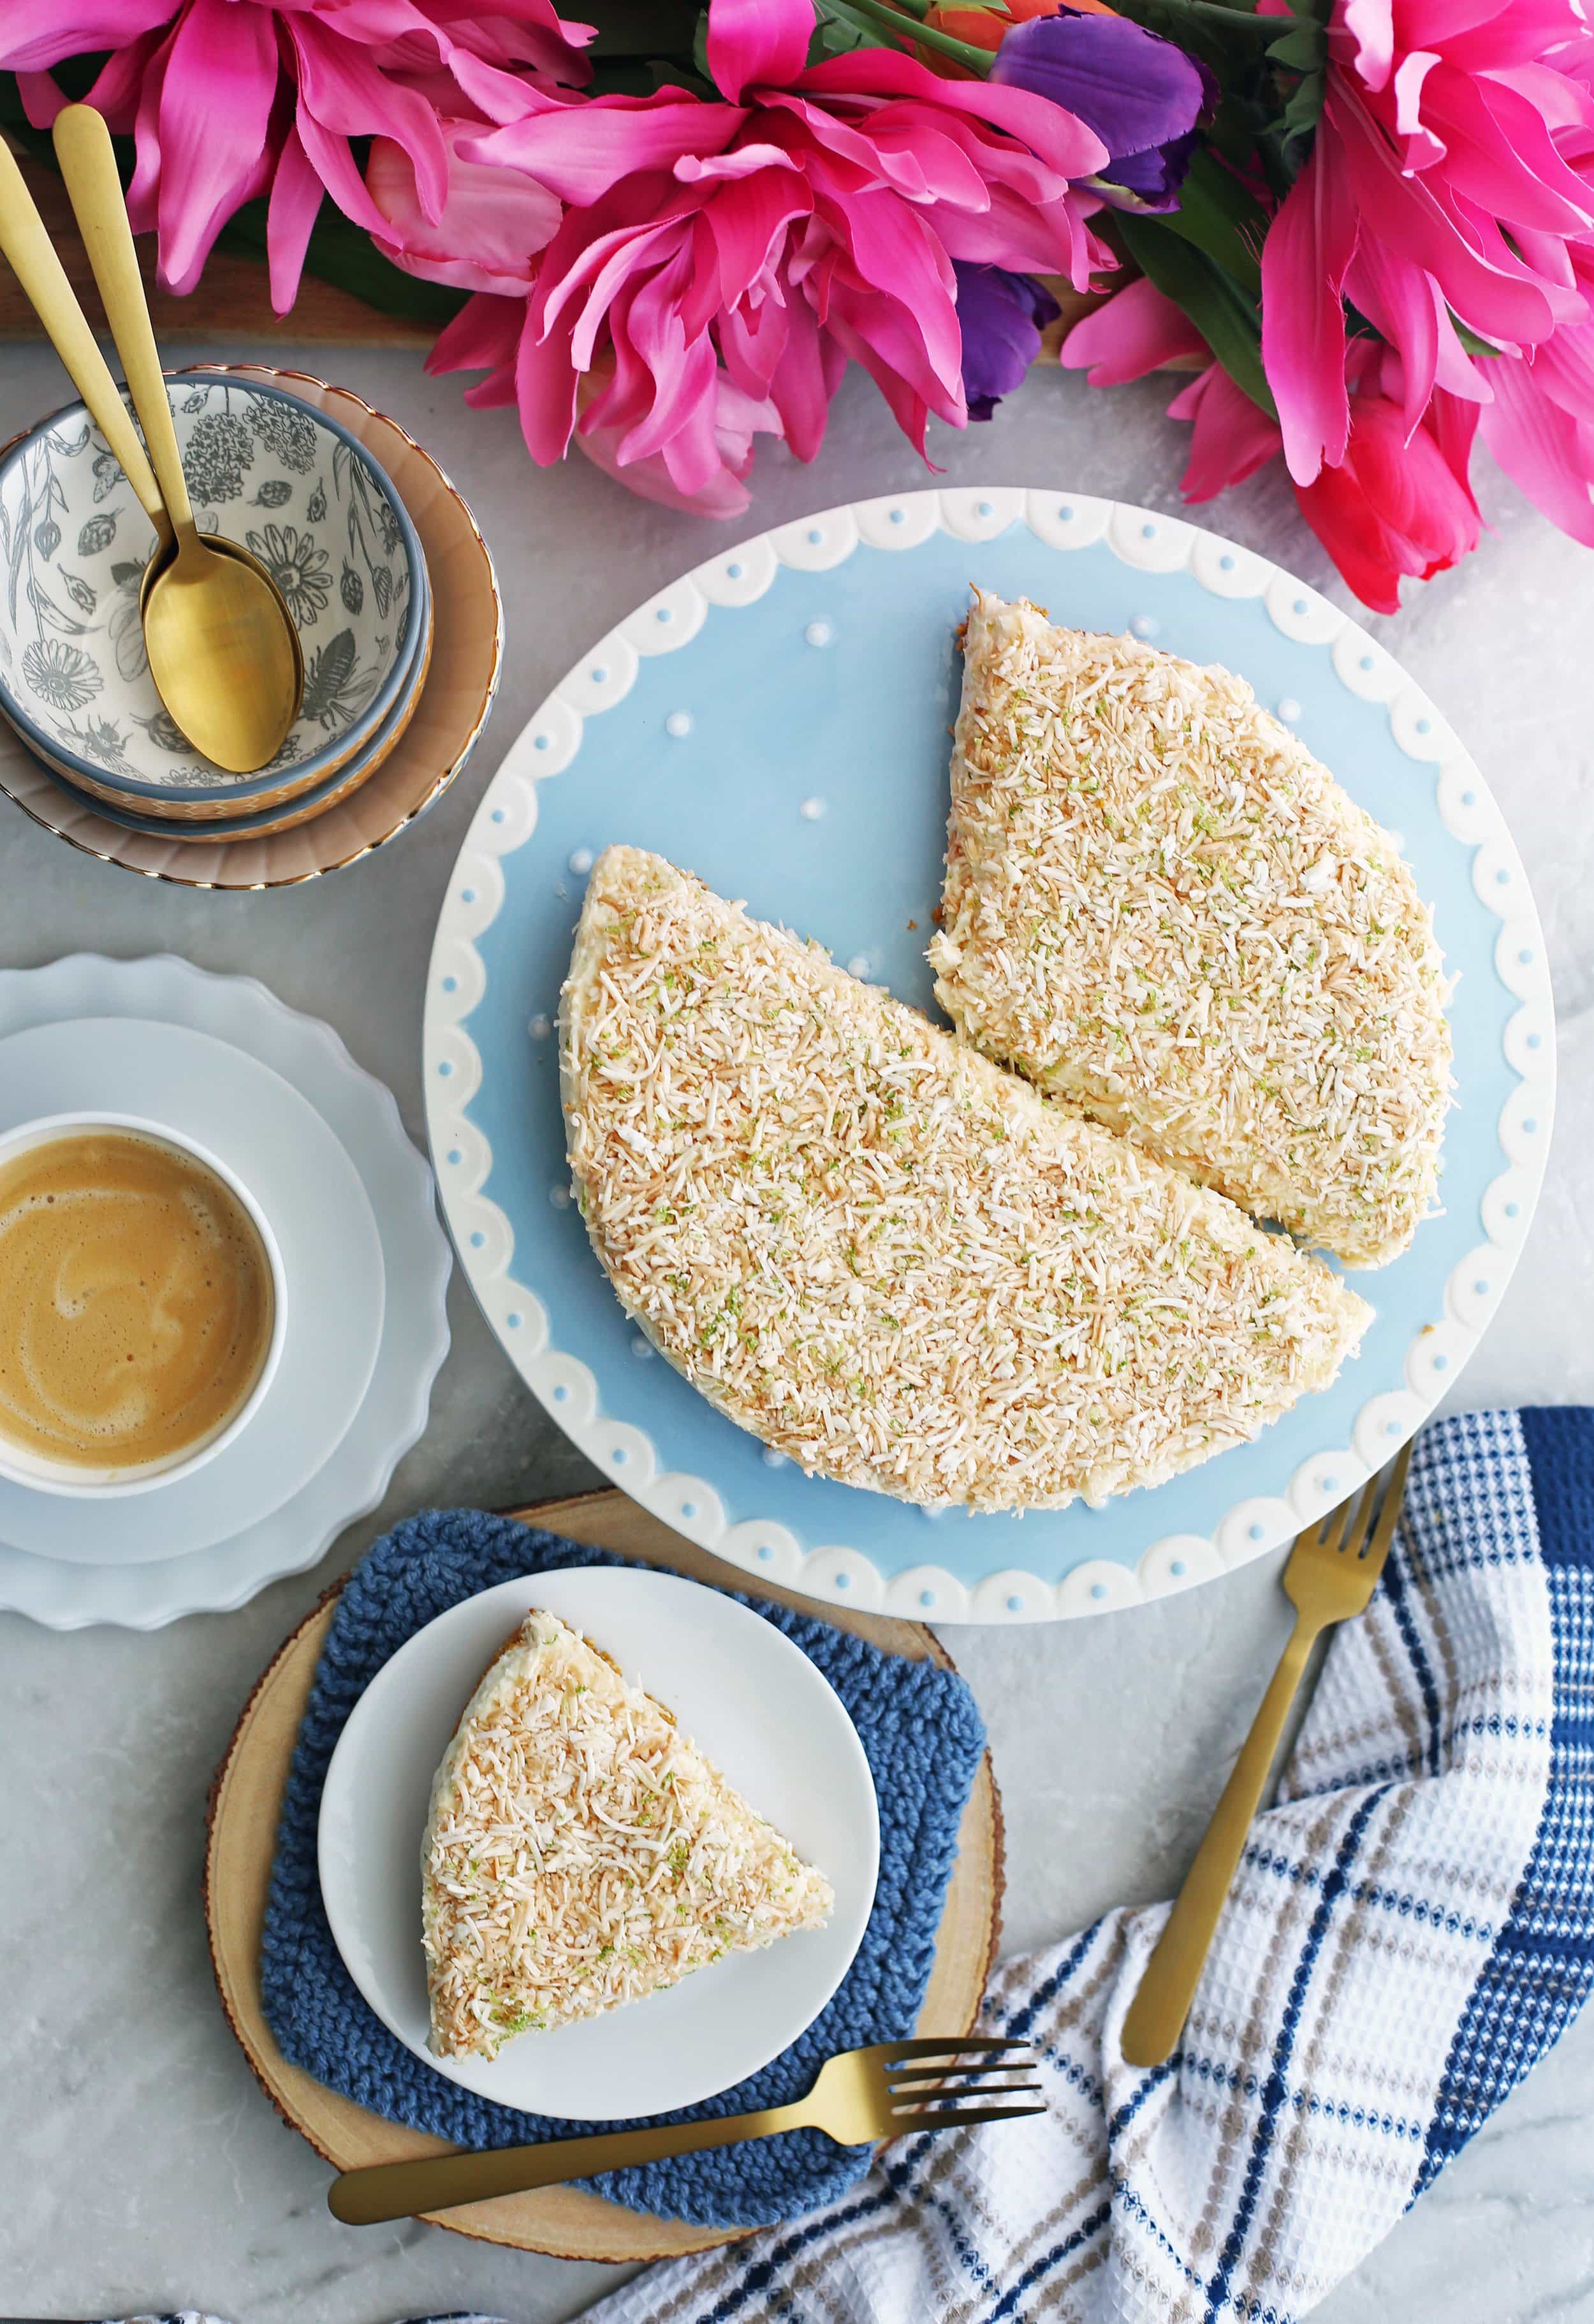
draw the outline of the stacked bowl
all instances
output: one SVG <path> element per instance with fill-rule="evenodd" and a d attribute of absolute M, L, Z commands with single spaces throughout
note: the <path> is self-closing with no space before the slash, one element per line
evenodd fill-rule
<path fill-rule="evenodd" d="M 147 870 L 135 846 L 166 862 L 203 848 L 207 864 L 306 826 L 349 805 L 380 770 L 396 761 L 434 674 L 434 642 L 446 632 L 453 664 L 469 635 L 470 676 L 450 672 L 447 717 L 422 722 L 428 742 L 403 779 L 400 827 L 444 787 L 480 730 L 497 679 L 500 613 L 491 565 L 469 512 L 419 447 L 351 396 L 299 379 L 299 393 L 254 367 L 174 374 L 167 388 L 199 529 L 239 540 L 271 573 L 298 632 L 306 677 L 300 715 L 281 752 L 258 773 L 233 776 L 202 757 L 180 733 L 155 691 L 143 647 L 138 593 L 154 539 L 147 518 L 80 404 L 58 412 L 0 456 L 0 713 L 31 756 L 33 772 L 4 787 L 64 835 L 111 834 L 96 851 Z M 418 525 L 388 468 L 362 434 L 415 455 L 410 475 L 431 515 Z M 443 586 L 465 595 L 444 617 L 422 530 L 445 545 Z M 63 813 L 39 806 L 40 769 Z M 272 881 L 210 877 L 203 884 L 272 885 Z M 450 553 L 464 534 L 474 555 Z M 359 853 L 391 834 L 373 832 Z"/>

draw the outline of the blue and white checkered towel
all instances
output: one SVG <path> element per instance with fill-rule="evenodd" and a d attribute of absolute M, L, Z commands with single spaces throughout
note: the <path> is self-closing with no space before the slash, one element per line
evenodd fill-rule
<path fill-rule="evenodd" d="M 1275 1806 L 1257 1821 L 1179 2052 L 1149 2073 L 1122 2062 L 1119 2031 L 1166 1909 L 1118 1910 L 1071 1941 L 1000 1967 L 985 2006 L 988 2029 L 1030 2039 L 1041 2055 L 1050 2108 L 1046 2117 L 897 2143 L 848 2195 L 786 2228 L 653 2270 L 590 2312 L 596 2324 L 1285 2324 L 1309 2312 L 1370 2251 L 1562 2032 L 1587 1994 L 1594 1964 L 1594 1412 L 1532 1410 L 1468 1415 L 1429 1429 L 1414 1461 L 1401 1535 L 1371 1609 L 1336 1636 Z"/>

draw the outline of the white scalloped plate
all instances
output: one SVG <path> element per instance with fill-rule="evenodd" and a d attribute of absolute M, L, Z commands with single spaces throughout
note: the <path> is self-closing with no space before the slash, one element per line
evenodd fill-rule
<path fill-rule="evenodd" d="M 1377 641 L 1326 600 L 1250 551 L 1169 516 L 1058 491 L 985 488 L 914 493 L 831 510 L 723 551 L 640 608 L 569 672 L 511 747 L 477 810 L 440 912 L 426 998 L 425 1078 L 433 1151 L 449 1225 L 485 1314 L 523 1377 L 578 1445 L 640 1502 L 705 1548 L 820 1599 L 936 1620 L 1019 1621 L 1097 1612 L 1192 1585 L 1276 1545 L 1395 1452 L 1451 1386 L 1502 1296 L 1540 1189 L 1553 1101 L 1553 1020 L 1542 936 L 1519 859 L 1481 777 L 1439 713 Z M 949 727 L 959 686 L 954 636 L 972 581 L 1046 604 L 1057 620 L 1137 634 L 1193 659 L 1233 667 L 1402 842 L 1459 983 L 1451 1010 L 1459 1094 L 1445 1144 L 1444 1208 L 1395 1265 L 1355 1279 L 1377 1311 L 1358 1361 L 1258 1438 L 1161 1486 L 1090 1510 L 945 1517 L 799 1472 L 763 1451 L 649 1352 L 609 1290 L 568 1197 L 552 1023 L 585 872 L 603 846 L 620 840 L 661 851 L 751 910 L 824 940 L 837 959 L 934 1015 L 925 947 L 943 875 Z"/>
<path fill-rule="evenodd" d="M 392 1093 L 355 1064 L 331 1027 L 290 1010 L 255 979 L 210 974 L 169 954 L 128 963 L 80 953 L 38 970 L 0 973 L 0 1035 L 86 1019 L 134 1019 L 128 1035 L 157 1075 L 143 1110 L 161 1111 L 160 1074 L 174 1071 L 169 1044 L 151 1046 L 147 1033 L 176 1026 L 209 1036 L 286 1083 L 283 1136 L 307 1110 L 320 1117 L 313 1137 L 343 1150 L 327 1159 L 357 1181 L 352 1191 L 380 1253 L 382 1294 L 373 1304 L 369 1383 L 332 1428 L 335 1440 L 273 1508 L 272 1481 L 226 1452 L 178 1487 L 143 1498 L 136 1534 L 122 1540 L 108 1511 L 90 1513 L 105 1544 L 0 1541 L 0 1604 L 61 1630 L 103 1622 L 151 1630 L 189 1612 L 240 1607 L 271 1581 L 313 1566 L 343 1527 L 379 1502 L 398 1460 L 422 1433 L 433 1380 L 449 1345 L 445 1305 L 451 1255 L 435 1213 L 431 1172 L 405 1133 Z M 216 1104 L 251 1103 L 241 1074 L 218 1084 Z M 145 1519 L 168 1519 L 164 1554 L 152 1554 Z M 225 1133 L 241 1138 L 240 1167 L 249 1137 L 217 1121 L 210 1130 L 218 1151 Z M 328 1359 L 347 1365 L 355 1353 L 341 1348 Z M 336 1270 L 323 1266 L 323 1278 L 335 1288 Z"/>

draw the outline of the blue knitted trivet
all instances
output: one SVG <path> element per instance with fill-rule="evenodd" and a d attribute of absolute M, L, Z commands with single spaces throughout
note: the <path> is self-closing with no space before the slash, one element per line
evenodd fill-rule
<path fill-rule="evenodd" d="M 628 1562 L 502 1517 L 462 1510 L 421 1512 L 378 1542 L 348 1578 L 326 1641 L 297 1742 L 283 1804 L 263 1940 L 263 2012 L 285 2058 L 332 2089 L 380 2115 L 470 2147 L 491 2147 L 618 2126 L 564 2122 L 496 2105 L 451 2082 L 410 2052 L 376 2017 L 356 1990 L 330 1936 L 317 1875 L 317 1823 L 327 1766 L 346 1718 L 373 1676 L 412 1634 L 458 1601 L 509 1579 L 557 1568 Z M 931 1663 L 890 1655 L 817 1619 L 754 1599 L 743 1599 L 809 1655 L 847 1707 L 871 1764 L 880 1805 L 880 1861 L 875 1904 L 857 1956 L 837 1992 L 799 2039 L 758 2075 L 670 2120 L 728 2114 L 784 2103 L 806 2091 L 825 2058 L 842 2050 L 911 2033 L 926 1990 L 960 1821 L 984 1747 L 984 1729 L 965 1683 Z M 746 2227 L 788 2219 L 845 2191 L 866 2170 L 869 2149 L 839 2149 L 819 2132 L 801 2131 L 606 2175 L 596 2190 L 630 2208 L 706 2226 Z"/>

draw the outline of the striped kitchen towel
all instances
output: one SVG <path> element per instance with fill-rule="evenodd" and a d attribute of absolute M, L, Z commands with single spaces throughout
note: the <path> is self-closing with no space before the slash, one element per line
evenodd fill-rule
<path fill-rule="evenodd" d="M 896 2143 L 849 2193 L 784 2228 L 652 2270 L 589 2312 L 595 2324 L 1285 2324 L 1309 2312 L 1374 2247 L 1556 2039 L 1583 2002 L 1594 1964 L 1594 1411 L 1473 1413 L 1430 1427 L 1414 1456 L 1400 1536 L 1371 1609 L 1336 1636 L 1275 1806 L 1258 1820 L 1178 2053 L 1149 2073 L 1122 2062 L 1120 2027 L 1167 1908 L 1119 1909 L 1066 1943 L 1000 1968 L 986 2004 L 985 2026 L 1037 2045 L 1050 2103 L 1046 2117 Z"/>

